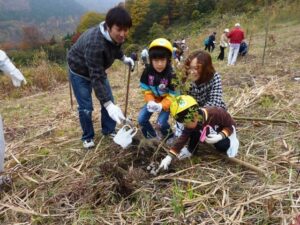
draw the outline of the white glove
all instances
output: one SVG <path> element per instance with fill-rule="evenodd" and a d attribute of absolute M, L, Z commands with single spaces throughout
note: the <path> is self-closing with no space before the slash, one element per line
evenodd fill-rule
<path fill-rule="evenodd" d="M 222 140 L 223 138 L 224 137 L 220 134 L 210 134 L 205 138 L 205 142 L 209 144 L 214 144 Z"/>
<path fill-rule="evenodd" d="M 161 103 L 157 103 L 153 101 L 149 101 L 147 104 L 147 110 L 150 112 L 160 112 L 162 109 L 162 105 Z"/>
<path fill-rule="evenodd" d="M 185 147 L 183 148 L 182 148 L 178 156 L 179 161 L 180 160 L 184 160 L 183 159 L 191 157 L 192 155 L 188 149 L 189 148 Z"/>
<path fill-rule="evenodd" d="M 230 146 L 228 150 L 227 151 L 227 156 L 231 158 L 236 156 L 238 152 L 239 146 L 239 140 L 237 138 L 236 134 L 236 130 L 234 126 L 232 126 L 233 128 L 233 133 L 228 137 L 230 141 Z"/>
<path fill-rule="evenodd" d="M 238 148 L 229 148 L 227 151 L 227 155 L 229 158 L 233 158 L 237 155 L 238 151 Z"/>
<path fill-rule="evenodd" d="M 156 104 L 154 101 L 149 101 L 147 104 L 147 110 L 150 112 L 154 112 L 153 106 L 154 108 Z"/>
<path fill-rule="evenodd" d="M 173 158 L 169 155 L 167 155 L 161 162 L 159 167 L 159 171 L 162 167 L 162 169 L 167 170 L 168 170 L 169 167 L 171 163 L 172 159 Z"/>
<path fill-rule="evenodd" d="M 15 87 L 20 87 L 22 83 L 25 85 L 27 84 L 27 81 L 26 80 L 22 74 L 19 69 L 15 68 L 15 70 L 10 72 L 10 74 L 8 74 L 11 78 L 12 82 Z"/>
<path fill-rule="evenodd" d="M 121 120 L 125 120 L 125 115 L 124 117 L 123 113 L 120 108 L 111 102 L 105 107 L 108 112 L 109 116 L 115 121 L 119 124 L 121 124 Z"/>
<path fill-rule="evenodd" d="M 175 133 L 174 133 L 176 137 L 180 137 L 184 129 L 184 127 L 183 123 L 176 122 L 174 126 Z"/>
<path fill-rule="evenodd" d="M 20 71 L 15 66 L 7 56 L 5 52 L 1 50 L 0 51 L 0 71 L 1 69 L 4 73 L 5 74 L 10 77 L 15 87 L 20 87 L 23 81 L 24 84 L 28 83 L 26 81 L 26 80 Z"/>
<path fill-rule="evenodd" d="M 156 103 L 155 109 L 154 107 L 155 112 L 161 112 L 162 108 L 162 104 L 160 103 Z"/>
<path fill-rule="evenodd" d="M 124 64 L 125 64 L 129 65 L 132 71 L 134 70 L 134 62 L 132 58 L 124 56 L 123 59 Z"/>

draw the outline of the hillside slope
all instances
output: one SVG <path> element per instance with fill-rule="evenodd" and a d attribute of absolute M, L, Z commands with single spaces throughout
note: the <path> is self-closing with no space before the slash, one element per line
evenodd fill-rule
<path fill-rule="evenodd" d="M 19 42 L 23 36 L 20 34 L 23 26 L 37 26 L 45 37 L 50 37 L 54 34 L 58 35 L 67 32 L 73 32 L 79 18 L 86 10 L 83 6 L 79 4 L 74 0 L 54 0 L 50 1 L 46 0 L 18 0 L 10 1 L 0 0 L 0 28 L 0 42 Z"/>
<path fill-rule="evenodd" d="M 76 109 L 70 110 L 68 85 L 59 86 L 56 90 L 21 99 L 0 101 L 0 113 L 4 119 L 5 134 L 7 142 L 6 173 L 12 177 L 13 183 L 1 192 L 0 213 L 1 224 L 21 223 L 44 224 L 249 224 L 290 224 L 299 213 L 299 198 L 300 188 L 299 179 L 300 95 L 299 82 L 294 77 L 300 77 L 300 23 L 291 22 L 282 24 L 278 23 L 272 30 L 275 42 L 267 50 L 265 66 L 261 65 L 264 40 L 264 32 L 254 32 L 249 56 L 239 59 L 236 67 L 227 67 L 225 62 L 216 62 L 217 50 L 212 54 L 217 71 L 222 75 L 224 94 L 230 112 L 236 117 L 241 145 L 238 158 L 251 164 L 264 171 L 264 176 L 246 168 L 223 159 L 211 153 L 211 149 L 202 145 L 197 155 L 188 160 L 174 162 L 170 171 L 157 177 L 151 176 L 146 169 L 151 160 L 158 162 L 165 153 L 163 149 L 152 144 L 140 146 L 135 144 L 128 149 L 124 150 L 114 144 L 111 139 L 99 135 L 99 104 L 95 99 L 94 122 L 97 133 L 96 139 L 97 147 L 90 151 L 84 151 L 81 147 L 79 124 Z M 117 64 L 108 72 L 117 103 L 124 108 L 126 78 L 123 64 Z M 135 123 L 140 107 L 144 104 L 139 87 L 140 67 L 139 74 L 133 73 L 130 87 L 129 114 Z M 198 38 L 192 37 L 187 41 L 191 49 L 197 48 Z"/>

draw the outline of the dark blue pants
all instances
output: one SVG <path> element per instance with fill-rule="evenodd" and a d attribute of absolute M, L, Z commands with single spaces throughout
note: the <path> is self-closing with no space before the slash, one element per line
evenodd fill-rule
<path fill-rule="evenodd" d="M 72 88 L 78 104 L 78 109 L 80 124 L 83 132 L 81 140 L 89 140 L 94 138 L 94 130 L 92 120 L 93 103 L 92 100 L 92 85 L 90 80 L 79 75 L 70 70 L 69 71 L 69 76 L 72 86 Z M 113 119 L 110 118 L 107 111 L 103 105 L 101 105 L 101 119 L 102 133 L 105 135 L 109 134 L 115 131 L 116 123 Z M 111 88 L 108 79 L 106 79 L 106 86 L 109 91 L 110 96 L 113 101 L 113 99 Z"/>

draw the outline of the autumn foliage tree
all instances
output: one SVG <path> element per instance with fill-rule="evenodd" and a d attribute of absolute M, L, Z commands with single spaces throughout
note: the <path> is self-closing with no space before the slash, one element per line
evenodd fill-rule
<path fill-rule="evenodd" d="M 140 39 L 143 35 L 148 33 L 148 30 L 152 22 L 147 20 L 146 16 L 148 15 L 149 9 L 150 11 L 149 6 L 150 0 L 138 0 L 140 1 L 128 0 L 130 1 L 126 1 L 126 7 L 130 12 L 132 18 L 133 26 L 130 31 L 130 34 L 134 41 L 136 41 Z"/>
<path fill-rule="evenodd" d="M 102 14 L 94 12 L 89 12 L 85 14 L 80 18 L 79 26 L 78 24 L 76 31 L 78 32 L 76 33 L 82 33 L 88 29 L 94 26 L 99 24 L 101 22 L 105 20 L 105 16 Z"/>
<path fill-rule="evenodd" d="M 165 36 L 164 29 L 165 28 L 161 25 L 156 23 L 155 22 L 151 28 L 150 28 L 148 37 L 150 41 L 151 40 L 156 39 L 156 38 L 160 38 Z"/>
<path fill-rule="evenodd" d="M 22 41 L 20 45 L 20 48 L 24 50 L 27 49 L 32 49 L 37 48 L 42 45 L 45 41 L 45 39 L 43 36 L 35 26 L 28 26 L 23 28 L 23 32 Z"/>
<path fill-rule="evenodd" d="M 191 0 L 126 0 L 125 6 L 132 16 L 133 26 L 130 32 L 130 37 L 134 42 L 143 43 L 151 40 L 147 38 L 154 36 L 148 32 L 153 28 L 155 30 L 157 25 L 159 25 L 166 29 L 171 25 L 175 23 L 188 23 L 192 20 L 205 21 L 212 12 L 222 14 L 228 12 L 236 12 L 240 13 L 252 10 L 259 9 L 263 4 L 263 0 Z M 153 27 L 154 23 L 158 24 Z"/>

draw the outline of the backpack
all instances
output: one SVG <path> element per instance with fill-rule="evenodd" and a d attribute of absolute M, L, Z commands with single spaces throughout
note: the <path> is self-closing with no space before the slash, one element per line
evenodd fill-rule
<path fill-rule="evenodd" d="M 209 43 L 209 38 L 206 38 L 204 41 L 204 45 L 208 45 Z"/>

